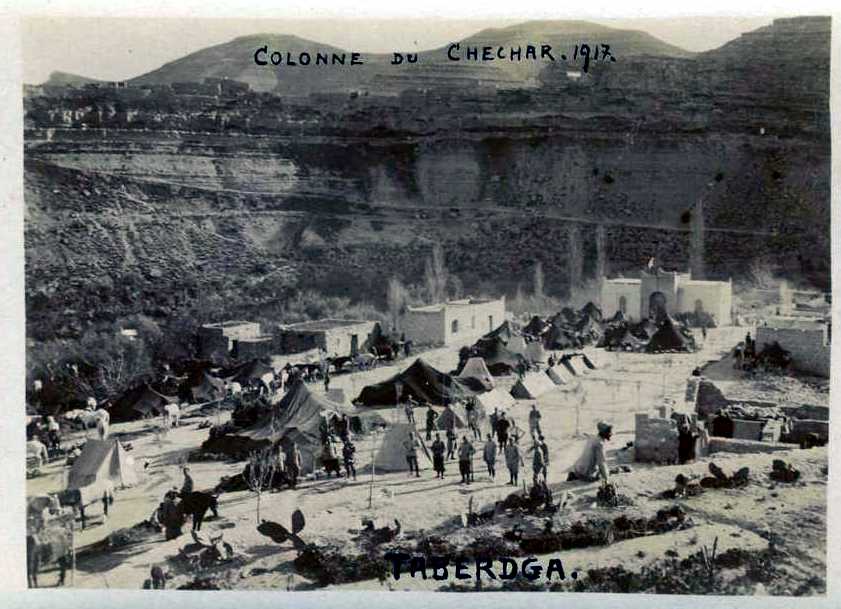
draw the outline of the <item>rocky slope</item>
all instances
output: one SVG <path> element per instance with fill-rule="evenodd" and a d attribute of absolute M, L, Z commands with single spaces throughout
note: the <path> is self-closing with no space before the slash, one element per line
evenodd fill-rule
<path fill-rule="evenodd" d="M 403 93 L 400 97 L 321 95 L 300 99 L 257 93 L 193 95 L 162 89 L 85 89 L 27 99 L 26 151 L 27 273 L 30 315 L 69 307 L 72 318 L 78 302 L 102 302 L 93 315 L 127 300 L 144 309 L 155 309 L 189 278 L 197 292 L 215 291 L 233 281 L 293 283 L 381 303 L 388 275 L 417 282 L 432 242 L 443 243 L 450 268 L 472 293 L 512 293 L 519 284 L 528 285 L 532 264 L 542 261 L 549 293 L 562 296 L 567 290 L 570 226 L 582 237 L 586 276 L 593 273 L 597 226 L 604 225 L 609 269 L 634 272 L 652 256 L 676 268 L 687 265 L 691 207 L 704 200 L 707 270 L 711 277 L 741 277 L 758 258 L 783 274 L 828 286 L 830 153 L 828 97 L 829 19 L 782 20 L 715 51 L 691 58 L 643 57 L 597 66 L 585 77 L 571 79 L 560 66 L 543 69 L 538 88 L 492 91 L 475 88 Z M 139 293 L 120 297 L 125 273 L 136 274 Z M 114 292 L 92 289 L 100 280 L 114 283 Z"/>

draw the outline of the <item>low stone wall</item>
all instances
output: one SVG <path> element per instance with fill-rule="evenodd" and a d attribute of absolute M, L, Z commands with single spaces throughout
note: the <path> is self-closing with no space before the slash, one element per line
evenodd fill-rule
<path fill-rule="evenodd" d="M 708 449 L 709 454 L 722 453 L 735 453 L 739 454 L 754 453 L 760 453 L 767 454 L 795 449 L 794 445 L 790 444 L 767 442 L 728 438 L 716 437 L 710 437 Z"/>

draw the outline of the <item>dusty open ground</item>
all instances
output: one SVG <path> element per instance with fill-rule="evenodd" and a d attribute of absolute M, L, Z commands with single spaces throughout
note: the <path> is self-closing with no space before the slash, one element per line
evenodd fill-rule
<path fill-rule="evenodd" d="M 614 543 L 609 546 L 564 551 L 560 554 L 567 572 L 617 565 L 633 571 L 665 555 L 687 556 L 717 538 L 719 551 L 732 547 L 754 550 L 767 550 L 770 530 L 776 547 L 784 548 L 783 581 L 773 592 L 803 593 L 819 587 L 825 572 L 827 454 L 825 448 L 771 455 L 715 455 L 712 459 L 730 471 L 749 465 L 752 482 L 744 489 L 709 491 L 702 496 L 679 501 L 696 524 L 691 529 Z M 668 400 L 682 408 L 687 377 L 696 366 L 720 358 L 745 330 L 726 328 L 712 331 L 700 353 L 681 355 L 613 354 L 595 350 L 605 366 L 580 378 L 585 398 L 579 407 L 573 390 L 557 390 L 538 400 L 550 453 L 549 481 L 557 495 L 569 490 L 568 516 L 598 513 L 613 517 L 622 512 L 594 506 L 596 484 L 565 483 L 566 474 L 598 419 L 609 419 L 616 428 L 608 455 L 611 465 L 629 463 L 633 471 L 615 476 L 619 491 L 634 499 L 636 512 L 651 514 L 675 502 L 657 498 L 658 493 L 672 487 L 676 473 L 705 473 L 710 458 L 691 465 L 662 467 L 631 463 L 632 450 L 621 450 L 633 438 L 634 412 L 648 411 Z M 384 524 L 397 517 L 406 531 L 440 528 L 444 522 L 467 511 L 470 496 L 475 507 L 491 504 L 512 492 L 500 461 L 496 481 L 490 481 L 478 456 L 474 464 L 476 482 L 468 487 L 458 484 L 457 462 L 449 462 L 445 481 L 435 479 L 428 462 L 419 479 L 403 473 L 377 474 L 371 489 L 370 460 L 378 436 L 357 437 L 359 478 L 356 482 L 332 478 L 305 481 L 297 490 L 262 495 L 261 517 L 288 525 L 291 513 L 299 507 L 308 521 L 301 535 L 306 542 L 349 542 L 357 534 L 362 518 L 371 517 Z M 208 431 L 196 429 L 201 418 L 191 418 L 161 440 L 152 430 L 157 422 L 141 421 L 112 427 L 112 434 L 128 434 L 140 481 L 136 487 L 119 491 L 108 522 L 79 533 L 76 538 L 80 554 L 73 584 L 78 587 L 139 588 L 157 563 L 174 572 L 173 587 L 192 579 L 167 563 L 190 539 L 189 533 L 171 542 L 159 537 L 111 552 L 84 553 L 84 548 L 117 530 L 148 518 L 167 489 L 181 484 L 180 463 L 207 438 Z M 297 553 L 287 544 L 279 546 L 256 531 L 256 498 L 249 491 L 221 495 L 219 518 L 206 521 L 205 534 L 221 531 L 242 556 L 222 577 L 228 586 L 246 588 L 307 588 L 313 585 L 291 565 Z M 198 462 L 190 464 L 198 489 L 212 489 L 223 476 L 241 472 L 242 463 Z M 363 385 L 385 378 L 411 362 L 402 361 L 395 367 L 335 377 L 332 384 L 354 398 Z M 28 482 L 29 495 L 59 490 L 64 485 L 65 467 L 58 463 L 48 466 L 46 474 Z M 767 476 L 775 456 L 791 461 L 803 474 L 796 485 L 773 485 Z M 442 583 L 405 578 L 398 580 L 356 582 L 346 587 L 410 589 L 437 588 Z M 459 345 L 423 354 L 429 362 L 445 371 L 455 367 Z M 512 412 L 519 427 L 526 428 L 530 401 L 520 401 Z M 386 408 L 378 413 L 395 421 L 404 415 Z M 822 395 L 820 391 L 803 399 L 814 404 Z M 523 477 L 531 479 L 529 459 Z M 52 575 L 42 577 L 43 585 L 50 585 Z"/>

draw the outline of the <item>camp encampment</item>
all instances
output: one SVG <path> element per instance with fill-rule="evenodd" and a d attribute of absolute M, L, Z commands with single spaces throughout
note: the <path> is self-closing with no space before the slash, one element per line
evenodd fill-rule
<path fill-rule="evenodd" d="M 81 452 L 73 463 L 68 475 L 67 491 L 78 491 L 81 496 L 82 506 L 102 498 L 103 493 L 111 493 L 114 488 L 123 488 L 136 485 L 138 481 L 133 457 L 129 456 L 118 440 L 97 440 L 91 439 L 86 442 Z"/>
<path fill-rule="evenodd" d="M 511 390 L 511 395 L 518 399 L 534 399 L 546 393 L 555 389 L 556 385 L 547 375 L 541 372 L 535 372 L 527 374 L 514 385 Z"/>
<path fill-rule="evenodd" d="M 108 410 L 111 422 L 125 422 L 140 419 L 145 417 L 162 415 L 167 404 L 178 404 L 178 398 L 171 396 L 166 396 L 157 392 L 147 385 L 143 384 L 129 390 L 116 399 L 113 404 Z"/>
<path fill-rule="evenodd" d="M 472 379 L 476 380 L 483 386 L 486 391 L 493 389 L 494 385 L 493 377 L 487 367 L 485 361 L 480 357 L 471 357 L 462 369 L 457 378 L 464 381 L 468 381 Z"/>
<path fill-rule="evenodd" d="M 367 406 L 391 405 L 412 399 L 433 404 L 440 404 L 470 397 L 476 393 L 459 380 L 437 370 L 419 357 L 414 363 L 402 372 L 382 382 L 364 387 L 355 402 Z"/>
<path fill-rule="evenodd" d="M 323 419 L 329 421 L 341 414 L 355 417 L 358 413 L 355 408 L 334 402 L 321 395 L 314 394 L 303 381 L 297 380 L 278 403 L 274 405 L 269 413 L 249 428 L 233 433 L 209 439 L 201 446 L 204 452 L 225 454 L 238 458 L 245 458 L 252 451 L 266 448 L 279 441 L 286 446 L 292 439 L 296 442 L 304 460 L 304 473 L 308 473 L 318 466 L 318 456 L 321 450 L 321 437 L 319 428 Z"/>
<path fill-rule="evenodd" d="M 415 432 L 414 425 L 407 423 L 395 423 L 388 427 L 384 433 L 374 459 L 374 465 L 375 469 L 383 472 L 404 471 L 408 470 L 408 464 L 406 458 L 406 450 L 403 444 L 407 439 L 410 432 Z M 416 437 L 419 441 L 420 447 L 417 454 L 419 467 L 427 467 L 431 465 L 431 456 L 422 436 L 416 433 Z"/>

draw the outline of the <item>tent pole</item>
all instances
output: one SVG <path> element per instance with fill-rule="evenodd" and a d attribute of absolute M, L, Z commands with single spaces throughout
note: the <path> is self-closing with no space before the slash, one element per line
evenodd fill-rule
<path fill-rule="evenodd" d="M 372 509 L 372 497 L 374 484 L 375 472 L 375 451 L 376 439 L 377 435 L 375 431 L 372 435 L 371 444 L 371 477 L 369 486 L 368 509 Z"/>
<path fill-rule="evenodd" d="M 73 517 L 70 521 L 71 552 L 71 587 L 75 587 L 76 556 L 75 537 L 75 512 Z"/>

